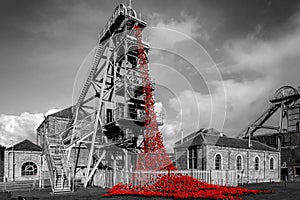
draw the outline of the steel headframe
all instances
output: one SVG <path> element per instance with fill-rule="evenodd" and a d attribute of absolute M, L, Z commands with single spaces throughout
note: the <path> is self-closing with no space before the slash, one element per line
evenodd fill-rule
<path fill-rule="evenodd" d="M 271 104 L 257 119 L 252 122 L 243 130 L 239 133 L 237 137 L 244 138 L 249 138 L 253 137 L 257 130 L 261 129 L 265 129 L 274 130 L 279 133 L 283 133 L 283 132 L 287 131 L 287 127 L 283 127 L 287 124 L 288 117 L 287 112 L 288 108 L 290 108 L 297 103 L 300 98 L 300 95 L 298 90 L 290 86 L 284 86 L 280 88 L 271 96 L 269 100 Z M 279 110 L 280 112 L 280 117 L 278 126 L 273 126 L 265 125 L 265 124 L 271 116 L 272 116 Z"/>
<path fill-rule="evenodd" d="M 131 113 L 128 111 L 130 98 L 134 102 L 143 102 L 136 97 L 128 88 L 133 88 L 137 89 L 142 82 L 137 66 L 138 55 L 137 41 L 134 35 L 134 26 L 146 27 L 147 23 L 138 18 L 136 13 L 131 7 L 120 4 L 116 8 L 108 22 L 99 36 L 99 38 L 92 64 L 89 70 L 89 74 L 82 88 L 75 106 L 75 114 L 72 121 L 72 130 L 63 139 L 67 153 L 68 160 L 70 159 L 71 149 L 83 143 L 89 150 L 84 186 L 87 186 L 102 159 L 109 154 L 109 149 L 116 145 L 116 142 L 112 136 L 108 137 L 108 126 L 114 122 L 114 126 L 119 126 L 120 113 L 118 113 L 118 102 L 124 103 L 124 119 L 131 118 Z M 127 126 L 132 128 L 131 132 L 138 130 L 138 134 L 143 135 L 143 129 L 135 123 L 137 120 L 126 120 L 132 123 Z M 124 148 L 120 150 L 125 153 L 125 158 L 127 158 L 127 151 L 130 145 L 126 145 L 118 144 Z M 148 55 L 149 45 L 143 41 L 146 55 L 148 60 Z M 127 130 L 123 129 L 122 133 L 127 135 Z M 130 147 L 136 149 L 136 143 Z M 97 162 L 92 162 L 95 157 Z M 112 112 L 108 113 L 109 108 Z"/>

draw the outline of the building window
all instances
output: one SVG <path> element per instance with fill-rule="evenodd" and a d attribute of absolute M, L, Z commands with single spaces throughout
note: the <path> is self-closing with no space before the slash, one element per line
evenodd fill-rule
<path fill-rule="evenodd" d="M 197 148 L 195 147 L 193 148 L 189 148 L 188 151 L 189 164 L 188 168 L 191 169 L 197 169 Z"/>
<path fill-rule="evenodd" d="M 257 155 L 255 158 L 255 170 L 259 170 L 259 157 Z"/>
<path fill-rule="evenodd" d="M 124 104 L 120 103 L 118 103 L 117 106 L 117 115 L 115 115 L 119 118 L 124 118 L 125 116 L 125 109 Z"/>
<path fill-rule="evenodd" d="M 113 113 L 112 109 L 107 109 L 107 114 L 106 112 L 107 115 L 106 122 L 109 123 L 113 121 Z"/>
<path fill-rule="evenodd" d="M 295 167 L 295 175 L 296 175 L 300 176 L 300 167 Z"/>
<path fill-rule="evenodd" d="M 221 170 L 221 165 L 222 159 L 220 154 L 216 154 L 215 159 L 215 170 Z"/>
<path fill-rule="evenodd" d="M 270 159 L 270 170 L 274 170 L 274 158 L 272 156 Z"/>
<path fill-rule="evenodd" d="M 242 158 L 239 154 L 237 157 L 236 164 L 237 171 L 238 170 L 242 170 Z"/>
<path fill-rule="evenodd" d="M 270 136 L 269 139 L 269 144 L 272 145 L 270 146 L 275 145 L 276 141 L 276 140 L 275 136 Z"/>
<path fill-rule="evenodd" d="M 32 162 L 27 162 L 23 164 L 21 168 L 21 175 L 23 176 L 36 175 L 37 173 L 37 165 Z"/>

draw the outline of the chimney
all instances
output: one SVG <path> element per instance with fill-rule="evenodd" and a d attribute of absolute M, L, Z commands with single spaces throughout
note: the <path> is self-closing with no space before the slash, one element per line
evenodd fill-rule
<path fill-rule="evenodd" d="M 248 140 L 248 148 L 250 148 L 252 146 L 251 141 L 251 137 L 249 133 Z"/>
<path fill-rule="evenodd" d="M 128 0 L 128 8 L 132 8 L 132 0 Z"/>
<path fill-rule="evenodd" d="M 277 148 L 280 152 L 281 150 L 281 141 L 279 137 L 277 139 Z"/>
<path fill-rule="evenodd" d="M 183 130 L 181 130 L 181 145 L 183 142 Z"/>

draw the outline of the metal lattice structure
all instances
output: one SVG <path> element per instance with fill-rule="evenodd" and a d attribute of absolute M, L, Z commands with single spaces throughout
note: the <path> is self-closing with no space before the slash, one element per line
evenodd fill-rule
<path fill-rule="evenodd" d="M 73 116 L 69 121 L 64 131 L 58 134 L 56 142 L 47 143 L 46 157 L 49 168 L 53 192 L 66 191 L 70 190 L 70 184 L 73 173 L 69 161 L 72 148 L 80 146 L 85 146 L 89 151 L 88 159 L 86 167 L 84 186 L 87 186 L 91 180 L 100 163 L 112 158 L 116 161 L 121 154 L 124 159 L 124 169 L 128 171 L 128 152 L 138 153 L 143 150 L 143 139 L 145 128 L 145 107 L 143 85 L 145 77 L 141 71 L 139 65 L 139 55 L 138 49 L 143 47 L 145 60 L 148 62 L 149 45 L 140 39 L 138 43 L 135 33 L 134 27 L 139 27 L 141 32 L 146 26 L 146 22 L 139 18 L 136 13 L 131 7 L 121 4 L 117 6 L 108 22 L 99 36 L 98 42 L 90 71 L 82 88 L 78 99 L 73 107 Z M 147 80 L 153 91 L 155 85 L 149 80 Z M 57 184 L 57 180 L 61 180 L 62 183 Z"/>
<path fill-rule="evenodd" d="M 290 121 L 289 117 L 288 112 L 299 103 L 300 95 L 298 90 L 290 86 L 284 86 L 280 88 L 279 88 L 269 100 L 271 104 L 256 120 L 252 122 L 242 131 L 239 133 L 238 137 L 246 138 L 250 138 L 254 136 L 259 129 L 265 129 L 274 130 L 276 134 L 277 133 L 286 133 L 288 130 L 288 122 Z M 278 111 L 279 111 L 279 122 L 278 126 L 274 126 L 266 125 L 267 121 Z"/>

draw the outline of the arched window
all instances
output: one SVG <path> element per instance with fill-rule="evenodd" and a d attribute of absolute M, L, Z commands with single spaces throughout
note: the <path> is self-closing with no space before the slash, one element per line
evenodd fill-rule
<path fill-rule="evenodd" d="M 217 154 L 215 157 L 215 170 L 221 170 L 221 165 L 222 159 L 220 154 Z"/>
<path fill-rule="evenodd" d="M 274 168 L 274 158 L 272 156 L 270 159 L 270 170 L 273 170 Z"/>
<path fill-rule="evenodd" d="M 259 170 L 259 157 L 257 155 L 255 158 L 255 170 Z"/>
<path fill-rule="evenodd" d="M 36 175 L 37 173 L 37 165 L 35 163 L 31 162 L 27 162 L 23 164 L 21 168 L 21 175 L 23 176 Z"/>
<path fill-rule="evenodd" d="M 239 154 L 237 157 L 236 164 L 236 169 L 238 170 L 242 170 L 242 158 Z"/>

